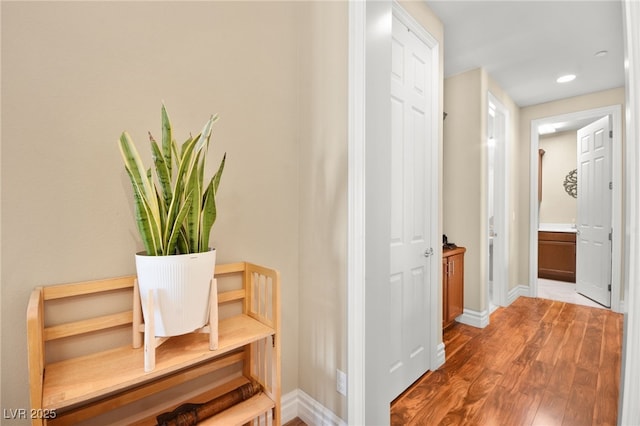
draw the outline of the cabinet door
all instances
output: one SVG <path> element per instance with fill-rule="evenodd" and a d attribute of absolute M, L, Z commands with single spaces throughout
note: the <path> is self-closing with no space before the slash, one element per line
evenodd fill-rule
<path fill-rule="evenodd" d="M 539 232 L 538 253 L 538 277 L 547 279 L 564 281 L 569 282 L 575 282 L 576 274 L 576 251 L 575 234 L 569 233 L 555 233 Z"/>
<path fill-rule="evenodd" d="M 449 317 L 448 310 L 448 301 L 447 303 L 448 295 L 448 267 L 447 267 L 449 259 L 447 256 L 442 259 L 442 319 L 442 325 L 443 329 L 449 322 L 448 317 Z"/>
<path fill-rule="evenodd" d="M 446 288 L 447 296 L 447 322 L 450 322 L 463 313 L 463 306 L 464 302 L 463 297 L 463 283 L 464 271 L 463 254 L 457 254 L 449 257 L 448 264 L 447 284 Z"/>

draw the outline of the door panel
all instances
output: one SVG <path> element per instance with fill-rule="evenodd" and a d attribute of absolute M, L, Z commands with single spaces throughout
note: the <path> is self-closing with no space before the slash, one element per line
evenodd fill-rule
<path fill-rule="evenodd" d="M 611 293 L 609 287 L 611 283 L 611 205 L 612 201 L 610 184 L 611 180 L 611 142 L 609 117 L 604 117 L 578 131 L 578 183 L 577 222 L 578 226 L 576 262 L 576 291 L 605 306 L 610 307 Z"/>
<path fill-rule="evenodd" d="M 463 287 L 464 267 L 463 256 L 461 253 L 456 255 L 450 256 L 447 271 L 447 302 L 448 307 L 447 318 L 447 322 L 450 322 L 463 313 L 464 308 Z"/>
<path fill-rule="evenodd" d="M 429 230 L 431 222 L 429 201 L 431 196 L 427 178 L 429 160 L 427 146 L 431 127 L 429 103 L 428 83 L 431 79 L 428 48 L 394 16 L 393 25 L 391 80 L 391 201 L 390 272 L 389 287 L 390 291 L 391 359 L 389 370 L 391 397 L 397 396 L 428 370 L 429 362 L 429 311 L 430 278 L 431 258 L 424 257 L 431 237 Z"/>

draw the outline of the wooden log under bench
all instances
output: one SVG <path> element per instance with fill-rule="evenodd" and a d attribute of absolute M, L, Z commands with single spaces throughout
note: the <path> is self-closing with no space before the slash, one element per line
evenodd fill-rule
<path fill-rule="evenodd" d="M 240 386 L 224 394 L 205 403 L 189 403 L 181 405 L 171 412 L 163 413 L 157 417 L 157 426 L 195 426 L 201 421 L 230 408 L 235 405 L 252 397 L 261 391 L 261 386 L 255 381 Z"/>

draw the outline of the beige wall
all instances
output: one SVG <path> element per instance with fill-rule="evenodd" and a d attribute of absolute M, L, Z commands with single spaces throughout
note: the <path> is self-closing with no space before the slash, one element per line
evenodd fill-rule
<path fill-rule="evenodd" d="M 540 204 L 539 223 L 552 223 L 575 224 L 577 211 L 577 199 L 570 196 L 565 190 L 563 183 L 568 173 L 577 168 L 577 135 L 576 130 L 540 136 L 539 148 L 544 150 L 542 173 L 542 200 Z"/>
<path fill-rule="evenodd" d="M 444 84 L 444 110 L 447 114 L 444 124 L 443 173 L 443 233 L 447 235 L 450 242 L 466 247 L 465 260 L 465 308 L 481 311 L 484 303 L 484 289 L 482 281 L 484 266 L 481 261 L 484 254 L 482 243 L 482 231 L 485 227 L 486 214 L 483 205 L 484 184 L 483 165 L 485 154 L 483 148 L 484 130 L 486 121 L 483 114 L 482 95 L 483 70 L 476 69 L 445 79 Z"/>
<path fill-rule="evenodd" d="M 519 260 L 518 265 L 518 284 L 529 285 L 529 243 L 530 181 L 530 149 L 531 121 L 538 119 L 614 105 L 624 105 L 624 88 L 616 88 L 608 90 L 533 106 L 521 108 L 520 113 L 520 127 L 519 140 L 520 148 L 518 162 L 519 169 L 518 192 L 518 209 L 521 220 L 518 225 L 519 242 L 518 247 Z"/>
<path fill-rule="evenodd" d="M 301 40 L 301 54 L 302 100 L 300 105 L 301 127 L 299 181 L 300 188 L 299 217 L 299 388 L 343 419 L 347 418 L 347 399 L 336 391 L 336 368 L 347 373 L 347 197 L 348 133 L 347 129 L 348 79 L 348 4 L 344 2 L 309 3 L 302 18 L 308 27 Z"/>
<path fill-rule="evenodd" d="M 447 235 L 450 241 L 467 248 L 465 256 L 465 308 L 481 313 L 488 308 L 486 297 L 486 278 L 488 262 L 487 187 L 488 166 L 486 145 L 488 92 L 492 93 L 505 107 L 509 113 L 508 177 L 510 194 L 509 223 L 511 238 L 510 256 L 518 259 L 514 255 L 516 220 L 515 186 L 517 169 L 515 162 L 518 150 L 516 140 L 519 109 L 510 98 L 483 69 L 476 69 L 444 79 L 444 110 L 448 114 L 444 124 L 443 232 Z M 516 268 L 509 266 L 509 278 L 517 274 Z"/>
<path fill-rule="evenodd" d="M 299 184 L 301 145 L 308 142 L 310 132 L 319 147 L 327 129 L 340 134 L 344 123 L 331 114 L 322 125 L 300 125 L 310 93 L 301 93 L 301 35 L 311 31 L 305 3 L 227 2 L 160 3 L 142 2 L 2 2 L 2 10 L 2 334 L 2 408 L 28 407 L 28 386 L 26 364 L 25 311 L 29 292 L 34 286 L 135 273 L 133 253 L 140 248 L 132 214 L 131 193 L 115 141 L 126 128 L 140 145 L 145 143 L 147 130 L 160 133 L 160 102 L 165 101 L 179 139 L 198 131 L 211 112 L 221 114 L 214 132 L 213 159 L 228 152 L 227 168 L 220 187 L 219 216 L 212 238 L 220 263 L 245 259 L 279 268 L 282 274 L 283 392 L 298 388 L 298 301 L 300 222 L 300 194 L 308 191 Z M 332 50 L 333 38 L 320 48 Z M 332 229 L 332 223 L 322 223 L 321 228 Z"/>

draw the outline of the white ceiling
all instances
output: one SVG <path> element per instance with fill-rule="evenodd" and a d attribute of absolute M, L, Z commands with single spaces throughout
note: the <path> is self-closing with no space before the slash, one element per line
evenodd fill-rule
<path fill-rule="evenodd" d="M 480 67 L 485 68 L 489 75 L 509 94 L 516 104 L 523 107 L 607 89 L 624 86 L 623 28 L 621 4 L 620 0 L 596 1 L 546 1 L 538 0 L 530 1 L 514 0 L 490 1 L 426 0 L 428 5 L 444 24 L 444 68 L 446 77 Z M 578 77 L 572 82 L 561 84 L 556 83 L 557 77 L 571 73 Z M 595 53 L 604 50 L 608 52 L 605 56 L 597 57 Z"/>

